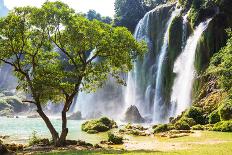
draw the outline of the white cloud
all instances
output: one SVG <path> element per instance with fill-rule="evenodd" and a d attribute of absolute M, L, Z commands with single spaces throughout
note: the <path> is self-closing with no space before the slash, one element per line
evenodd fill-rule
<path fill-rule="evenodd" d="M 82 12 L 86 13 L 89 9 L 93 9 L 100 13 L 103 16 L 111 16 L 111 18 L 114 14 L 114 0 L 60 0 L 67 4 L 78 12 Z M 15 7 L 23 6 L 27 6 L 27 5 L 39 7 L 47 0 L 4 0 L 4 2 L 7 8 L 11 9 Z M 56 1 L 54 0 L 49 0 L 52 1 Z"/>

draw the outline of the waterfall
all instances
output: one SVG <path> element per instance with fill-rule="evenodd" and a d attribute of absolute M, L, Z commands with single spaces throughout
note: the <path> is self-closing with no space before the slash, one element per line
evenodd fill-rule
<path fill-rule="evenodd" d="M 197 46 L 198 41 L 200 38 L 202 34 L 206 29 L 211 19 L 208 20 L 199 24 L 194 31 L 193 35 L 189 37 L 185 46 L 182 53 L 180 55 L 175 62 L 173 72 L 177 75 L 175 79 L 174 84 L 172 89 L 171 100 L 173 107 L 175 107 L 175 111 L 173 116 L 177 116 L 177 115 L 181 114 L 181 112 L 188 108 L 191 104 L 191 97 L 192 87 L 194 80 L 195 69 L 194 66 L 195 54 Z"/>
<path fill-rule="evenodd" d="M 187 27 L 188 19 L 187 18 L 190 12 L 189 10 L 183 17 L 182 33 L 182 49 L 184 49 L 186 43 L 187 37 Z"/>
<path fill-rule="evenodd" d="M 138 64 L 134 63 L 134 67 L 133 70 L 128 73 L 127 81 L 127 85 L 124 98 L 125 105 L 124 107 L 124 111 L 126 111 L 129 106 L 132 105 L 140 106 L 138 103 L 138 101 L 140 97 L 138 95 L 140 94 L 135 90 L 138 90 L 137 85 L 137 77 L 136 79 L 137 73 L 136 74 L 137 69 L 136 67 L 137 65 Z M 139 41 L 144 40 L 147 44 L 149 47 L 149 42 L 150 42 L 148 37 L 149 25 L 149 16 L 152 11 L 148 12 L 147 12 L 144 17 L 140 20 L 136 27 L 134 34 L 134 37 Z M 145 104 L 144 106 L 146 106 Z M 149 108 L 148 106 L 147 108 Z"/>
<path fill-rule="evenodd" d="M 172 22 L 175 17 L 180 14 L 181 9 L 175 9 L 172 13 L 170 18 L 167 23 L 166 27 L 166 31 L 164 35 L 163 42 L 158 60 L 157 69 L 156 81 L 155 92 L 154 105 L 153 118 L 153 122 L 158 122 L 162 121 L 162 119 L 160 113 L 161 111 L 162 113 L 162 100 L 163 100 L 161 92 L 162 84 L 162 68 L 166 55 L 168 46 L 169 34 L 169 30 Z"/>

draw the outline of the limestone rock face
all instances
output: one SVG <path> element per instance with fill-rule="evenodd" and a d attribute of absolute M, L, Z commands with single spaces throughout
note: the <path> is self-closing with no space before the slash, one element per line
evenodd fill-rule
<path fill-rule="evenodd" d="M 141 123 L 145 122 L 145 120 L 141 115 L 138 109 L 135 105 L 131 105 L 127 110 L 125 114 L 125 119 L 123 119 L 127 122 L 137 123 Z"/>

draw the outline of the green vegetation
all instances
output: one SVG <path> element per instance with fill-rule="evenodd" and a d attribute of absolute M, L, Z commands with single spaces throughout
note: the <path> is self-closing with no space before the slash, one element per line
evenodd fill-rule
<path fill-rule="evenodd" d="M 104 132 L 116 127 L 117 127 L 116 122 L 113 121 L 106 117 L 103 117 L 99 119 L 86 121 L 87 122 L 83 123 L 81 127 L 82 131 L 84 131 L 90 134 L 94 134 L 100 132 Z"/>
<path fill-rule="evenodd" d="M 155 127 L 154 125 L 153 130 L 154 128 L 153 133 L 157 133 L 164 132 L 174 129 L 173 125 L 169 124 L 161 124 L 156 126 Z"/>
<path fill-rule="evenodd" d="M 218 110 L 216 110 L 212 112 L 209 116 L 209 122 L 210 124 L 214 124 L 220 121 L 221 120 L 220 117 Z"/>
<path fill-rule="evenodd" d="M 193 130 L 204 130 L 204 126 L 199 124 L 195 125 L 190 128 Z"/>
<path fill-rule="evenodd" d="M 112 24 L 112 19 L 109 17 L 108 16 L 104 17 L 103 17 L 98 13 L 94 10 L 89 10 L 85 16 L 87 16 L 85 17 L 91 21 L 95 19 L 99 21 L 103 22 L 107 24 Z"/>
<path fill-rule="evenodd" d="M 113 143 L 114 144 L 123 144 L 123 137 L 115 134 L 116 133 L 108 132 L 108 141 Z"/>
<path fill-rule="evenodd" d="M 228 121 L 221 121 L 215 124 L 212 129 L 214 131 L 230 132 L 232 132 L 232 120 Z"/>
<path fill-rule="evenodd" d="M 204 124 L 205 123 L 205 119 L 203 115 L 202 111 L 199 107 L 195 107 L 193 106 L 188 110 L 187 111 L 185 114 L 186 117 L 194 119 L 194 120 L 196 123 L 197 124 Z"/>
<path fill-rule="evenodd" d="M 154 8 L 158 4 L 163 3 L 163 0 L 155 0 L 157 1 L 149 0 L 116 0 L 114 5 L 115 7 L 115 14 L 114 25 L 117 26 L 124 26 L 128 28 L 131 32 L 134 32 L 136 26 L 139 21 L 145 14 L 145 13 Z"/>
<path fill-rule="evenodd" d="M 98 88 L 103 86 L 110 75 L 120 84 L 126 84 L 120 75 L 132 69 L 132 61 L 139 55 L 143 55 L 146 48 L 144 43 L 136 41 L 131 33 L 126 28 L 118 27 L 114 27 L 96 20 L 90 21 L 85 18 L 81 15 L 77 14 L 64 3 L 58 1 L 56 2 L 45 2 L 41 8 L 27 7 L 16 8 L 9 13 L 8 16 L 0 19 L 0 62 L 10 65 L 13 69 L 19 84 L 17 88 L 22 90 L 33 98 L 24 101 L 35 105 L 39 114 L 44 121 L 50 132 L 55 145 L 60 146 L 65 145 L 66 138 L 68 133 L 67 122 L 67 114 L 73 102 L 75 96 L 81 91 L 90 92 L 94 91 Z M 62 130 L 60 135 L 42 109 L 42 104 L 46 104 L 48 100 L 57 103 L 64 103 L 62 111 Z"/>
<path fill-rule="evenodd" d="M 190 130 L 190 128 L 189 124 L 185 121 L 180 120 L 176 122 L 174 126 L 176 128 L 174 129 L 181 130 Z"/>

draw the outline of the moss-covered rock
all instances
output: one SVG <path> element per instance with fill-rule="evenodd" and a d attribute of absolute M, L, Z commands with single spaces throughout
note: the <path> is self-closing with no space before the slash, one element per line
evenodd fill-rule
<path fill-rule="evenodd" d="M 212 112 L 209 116 L 209 123 L 212 124 L 216 124 L 214 123 L 220 122 L 221 118 L 220 120 L 220 116 L 218 110 L 216 110 Z"/>
<path fill-rule="evenodd" d="M 231 120 L 229 121 L 222 121 L 215 124 L 212 129 L 214 131 L 230 132 L 232 132 L 232 121 Z"/>
<path fill-rule="evenodd" d="M 148 128 L 146 128 L 141 125 L 133 125 L 130 123 L 128 123 L 128 124 L 123 127 L 125 128 L 121 128 L 119 131 L 120 133 L 133 135 L 136 136 L 146 136 L 151 134 L 147 132 Z"/>
<path fill-rule="evenodd" d="M 116 127 L 117 127 L 116 122 L 106 117 L 103 117 L 99 119 L 86 121 L 87 122 L 83 123 L 81 127 L 82 131 L 86 131 L 85 132 L 93 134 L 93 133 L 104 132 Z"/>
<path fill-rule="evenodd" d="M 115 134 L 116 133 L 109 132 L 108 135 L 108 142 L 112 142 L 114 144 L 123 144 L 123 137 Z"/>

